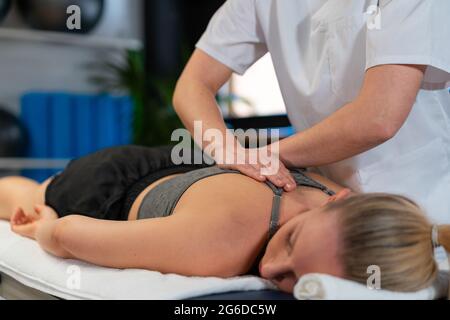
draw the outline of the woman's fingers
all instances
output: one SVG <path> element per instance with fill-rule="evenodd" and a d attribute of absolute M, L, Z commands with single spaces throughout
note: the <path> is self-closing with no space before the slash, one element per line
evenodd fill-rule
<path fill-rule="evenodd" d="M 12 225 L 21 225 L 27 223 L 28 219 L 25 213 L 22 208 L 19 207 L 15 209 L 15 210 L 11 217 L 10 221 Z"/>
<path fill-rule="evenodd" d="M 33 236 L 35 228 L 34 224 L 30 223 L 26 224 L 18 225 L 11 225 L 11 230 L 15 233 L 21 235 L 21 236 L 26 237 L 33 239 Z"/>
<path fill-rule="evenodd" d="M 29 217 L 22 208 L 21 209 L 20 207 L 16 209 L 11 217 L 11 229 L 13 232 L 22 236 L 32 238 L 34 227 L 34 220 Z"/>
<path fill-rule="evenodd" d="M 10 220 L 11 224 L 18 225 L 23 225 L 31 223 L 36 221 L 40 219 L 39 213 L 35 212 L 25 212 L 24 208 L 18 207 L 14 212 Z"/>

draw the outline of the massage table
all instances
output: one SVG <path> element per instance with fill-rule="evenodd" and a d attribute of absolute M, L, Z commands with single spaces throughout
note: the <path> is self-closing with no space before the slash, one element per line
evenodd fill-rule
<path fill-rule="evenodd" d="M 36 242 L 19 236 L 11 232 L 9 223 L 0 220 L 0 299 L 57 300 L 216 300 L 294 300 L 294 296 L 278 292 L 271 283 L 266 280 L 253 276 L 244 276 L 226 279 L 208 277 L 187 277 L 144 270 L 121 270 L 101 267 L 75 260 L 66 260 L 54 257 L 43 251 Z M 449 278 L 449 264 L 443 251 L 440 266 L 440 276 L 432 286 L 419 292 L 403 294 L 380 290 L 369 290 L 366 286 L 330 276 L 317 274 L 306 275 L 301 278 L 294 289 L 295 297 L 299 299 L 376 299 L 414 299 L 429 300 L 447 297 Z"/>
<path fill-rule="evenodd" d="M 156 272 L 141 270 L 122 270 L 100 267 L 79 261 L 60 259 L 50 255 L 42 250 L 35 241 L 21 237 L 11 232 L 9 223 L 0 220 L 0 297 L 7 299 L 25 299 L 54 300 L 58 299 L 81 300 L 177 300 L 181 299 L 222 300 L 278 300 L 293 299 L 293 296 L 276 291 L 272 284 L 265 280 L 254 276 L 245 276 L 228 279 L 196 277 L 186 277 L 172 274 L 166 275 Z"/>
<path fill-rule="evenodd" d="M 0 272 L 0 299 L 13 300 L 60 300 L 61 298 L 27 286 L 11 277 L 6 274 Z M 296 300 L 292 295 L 273 290 L 258 290 L 256 291 L 243 291 L 231 292 L 219 294 L 215 294 L 191 298 L 190 300 L 237 300 L 241 301 L 250 300 L 268 300 L 272 301 L 277 300 Z"/>

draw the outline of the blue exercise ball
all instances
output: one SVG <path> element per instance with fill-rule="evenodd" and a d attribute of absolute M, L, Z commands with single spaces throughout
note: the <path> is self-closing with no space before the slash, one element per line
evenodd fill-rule
<path fill-rule="evenodd" d="M 30 27 L 41 30 L 77 33 L 88 33 L 94 29 L 101 19 L 104 9 L 104 0 L 17 0 L 18 9 L 24 20 Z M 74 5 L 79 7 L 81 11 L 81 29 L 69 30 L 67 27 L 67 21 L 70 15 L 67 12 L 68 7 Z"/>
<path fill-rule="evenodd" d="M 0 0 L 0 23 L 5 18 L 9 11 L 11 4 L 11 0 Z"/>
<path fill-rule="evenodd" d="M 21 157 L 25 156 L 28 146 L 28 134 L 26 129 L 18 117 L 0 107 L 0 157 Z"/>

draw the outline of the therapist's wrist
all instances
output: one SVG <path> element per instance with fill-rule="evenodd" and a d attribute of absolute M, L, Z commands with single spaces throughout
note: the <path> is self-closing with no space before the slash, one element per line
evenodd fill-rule
<path fill-rule="evenodd" d="M 216 151 L 214 157 L 213 157 L 217 164 L 224 166 L 229 165 L 243 164 L 246 163 L 247 149 L 243 147 L 240 143 L 237 138 L 233 137 L 229 137 L 222 143 L 218 143 L 213 147 Z"/>
<path fill-rule="evenodd" d="M 299 152 L 296 152 L 291 141 L 292 137 L 289 138 L 285 139 L 284 139 L 278 142 L 279 146 L 278 147 L 278 154 L 280 162 L 282 162 L 286 167 L 291 168 L 298 168 L 302 166 L 300 165 L 299 165 L 301 157 Z"/>

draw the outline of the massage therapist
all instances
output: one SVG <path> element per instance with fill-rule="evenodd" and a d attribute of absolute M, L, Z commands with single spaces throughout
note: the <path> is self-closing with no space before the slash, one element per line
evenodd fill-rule
<path fill-rule="evenodd" d="M 431 218 L 441 223 L 450 223 L 450 97 L 448 89 L 450 82 L 450 0 L 228 0 L 214 16 L 179 81 L 174 98 L 174 104 L 177 112 L 188 129 L 193 133 L 194 121 L 202 120 L 203 130 L 214 128 L 226 133 L 226 127 L 215 99 L 216 93 L 230 78 L 233 72 L 242 74 L 267 52 L 271 54 L 290 120 L 297 130 L 297 134 L 280 142 L 279 148 L 280 158 L 284 165 L 275 176 L 261 177 L 259 164 L 234 165 L 230 166 L 256 179 L 268 179 L 289 191 L 295 186 L 285 167 L 316 167 L 330 179 L 360 192 L 384 192 L 402 194 L 414 199 L 427 210 Z"/>

